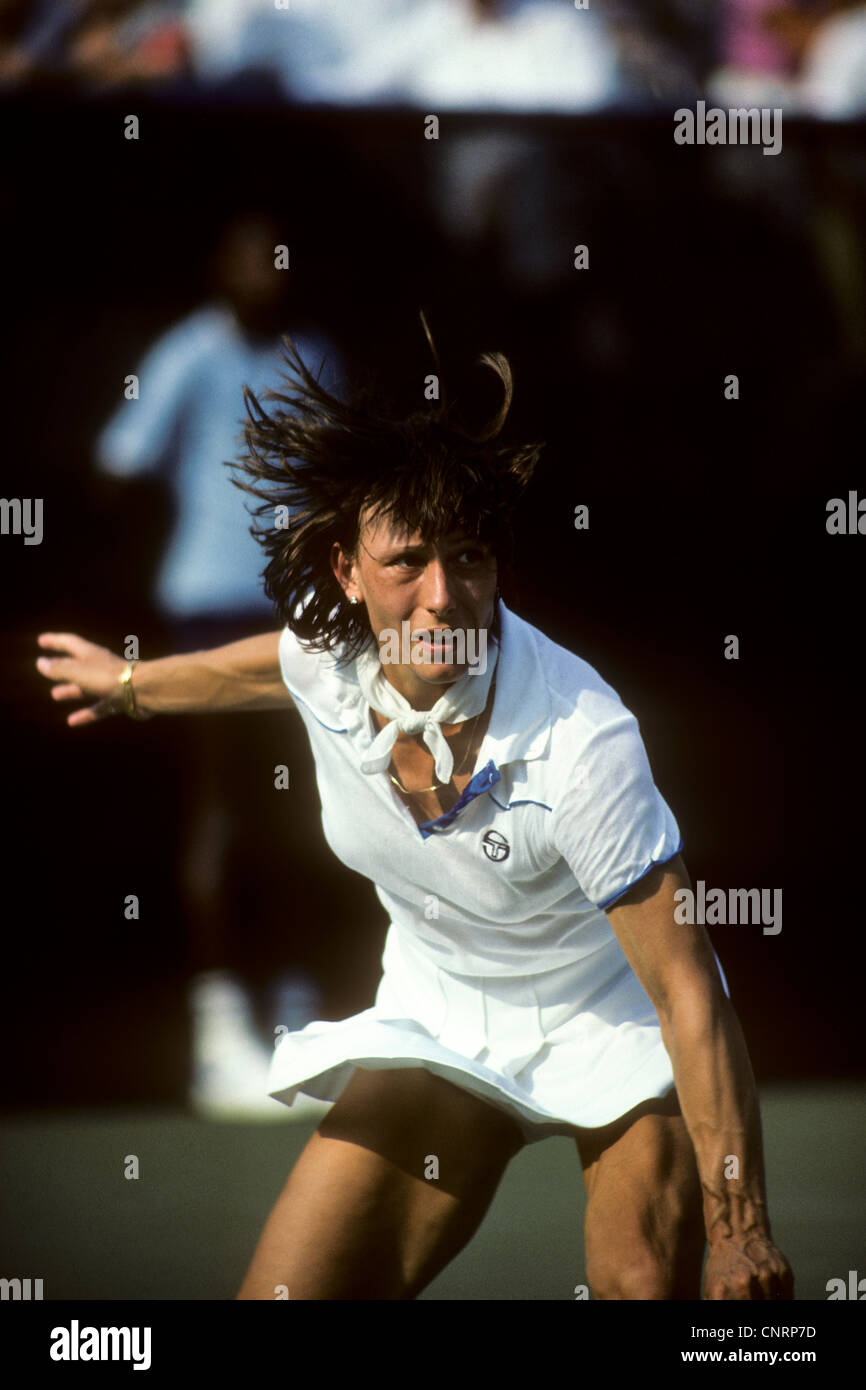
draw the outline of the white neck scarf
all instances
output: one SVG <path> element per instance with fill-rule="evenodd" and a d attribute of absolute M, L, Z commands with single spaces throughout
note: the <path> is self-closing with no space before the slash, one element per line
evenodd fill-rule
<path fill-rule="evenodd" d="M 476 675 L 465 674 L 452 684 L 430 710 L 416 711 L 385 677 L 377 647 L 367 647 L 356 659 L 356 671 L 363 696 L 371 707 L 388 718 L 390 722 L 377 734 L 368 754 L 361 764 L 361 769 L 366 775 L 386 771 L 390 763 L 393 747 L 401 731 L 412 735 L 420 733 L 434 760 L 436 777 L 444 784 L 450 782 L 453 770 L 453 755 L 440 725 L 462 723 L 480 713 L 485 707 L 498 657 L 498 644 L 490 643 L 485 673 Z"/>

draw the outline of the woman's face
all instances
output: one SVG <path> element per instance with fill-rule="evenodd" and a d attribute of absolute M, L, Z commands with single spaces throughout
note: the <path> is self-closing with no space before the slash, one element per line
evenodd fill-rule
<path fill-rule="evenodd" d="M 379 518 L 363 521 L 356 554 L 352 558 L 335 545 L 332 560 L 335 573 L 347 596 L 364 601 L 372 630 L 378 640 L 385 678 L 416 708 L 430 708 L 440 698 L 443 688 L 462 676 L 479 651 L 486 652 L 487 632 L 493 620 L 497 578 L 496 559 L 487 545 L 457 530 L 428 545 L 397 527 L 390 521 Z M 458 635 L 451 651 L 433 650 L 429 634 L 445 628 Z M 409 645 L 402 638 L 408 633 Z"/>

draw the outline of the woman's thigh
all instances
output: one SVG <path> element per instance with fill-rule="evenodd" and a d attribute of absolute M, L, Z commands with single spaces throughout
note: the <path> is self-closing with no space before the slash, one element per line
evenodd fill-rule
<path fill-rule="evenodd" d="M 509 1160 L 523 1144 L 521 1130 L 510 1117 L 449 1082 L 418 1068 L 357 1072 L 301 1154 L 269 1218 L 238 1298 L 274 1300 L 283 1285 L 291 1299 L 405 1299 L 415 1297 L 467 1243 L 481 1222 Z"/>
<path fill-rule="evenodd" d="M 597 1130 L 578 1130 L 577 1139 L 588 1194 L 585 1226 L 587 1272 L 592 1296 L 602 1299 L 699 1299 L 705 1241 L 700 1183 L 693 1147 L 681 1114 L 675 1090 L 661 1099 L 645 1102 L 610 1125 Z"/>

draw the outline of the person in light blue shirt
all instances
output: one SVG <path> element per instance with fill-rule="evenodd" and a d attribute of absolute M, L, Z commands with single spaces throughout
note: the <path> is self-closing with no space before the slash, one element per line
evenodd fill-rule
<path fill-rule="evenodd" d="M 175 524 L 157 576 L 154 596 L 159 610 L 171 623 L 214 618 L 220 622 L 265 618 L 272 612 L 260 586 L 261 552 L 244 519 L 245 503 L 224 463 L 236 455 L 242 428 L 244 385 L 257 392 L 272 383 L 279 366 L 283 272 L 274 268 L 274 248 L 279 232 L 266 221 L 244 220 L 229 227 L 218 254 L 219 296 L 172 327 L 151 347 L 136 370 L 138 397 L 122 401 L 97 441 L 96 454 L 102 472 L 120 479 L 159 474 L 169 486 L 175 506 Z M 320 332 L 294 333 L 308 361 L 323 365 L 323 381 L 333 387 L 340 372 L 335 350 Z"/>
<path fill-rule="evenodd" d="M 261 551 L 250 531 L 252 516 L 226 462 L 236 457 L 244 412 L 244 387 L 257 391 L 272 384 L 278 371 L 285 309 L 285 273 L 275 265 L 275 252 L 283 239 L 277 225 L 266 216 L 246 214 L 227 225 L 215 257 L 216 297 L 169 329 L 149 350 L 136 370 L 137 395 L 122 401 L 95 444 L 100 471 L 119 479 L 153 475 L 163 480 L 172 495 L 174 522 L 155 580 L 154 601 L 169 630 L 174 651 L 203 649 L 258 633 L 272 622 L 272 606 L 261 591 Z M 193 1055 L 190 1099 L 197 1111 L 213 1117 L 274 1116 L 263 1092 L 271 1053 L 256 1033 L 252 995 L 244 980 L 250 923 L 230 911 L 229 851 L 248 824 L 256 822 L 275 837 L 282 832 L 264 770 L 290 759 L 291 737 L 276 744 L 277 731 L 266 723 L 227 728 L 219 719 L 197 723 L 184 746 L 189 801 L 180 857 L 180 879 L 190 946 Z M 309 972 L 287 977 L 276 986 L 276 1015 L 285 1026 L 299 1026 L 320 1011 L 318 992 Z M 298 332 L 296 336 L 324 381 L 335 387 L 341 370 L 335 350 L 319 331 Z M 300 923 L 295 943 L 303 955 L 304 943 Z"/>

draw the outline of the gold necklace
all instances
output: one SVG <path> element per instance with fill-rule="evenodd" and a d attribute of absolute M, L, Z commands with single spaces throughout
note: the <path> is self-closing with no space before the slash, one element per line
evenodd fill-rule
<path fill-rule="evenodd" d="M 389 773 L 390 780 L 406 795 L 412 796 L 438 790 L 443 787 L 450 783 L 438 782 L 431 787 L 411 791 L 405 788 L 398 779 Z M 482 711 L 478 712 L 473 721 L 473 728 L 460 764 L 452 773 L 452 778 L 458 775 L 465 763 L 472 745 L 475 727 Z"/>

